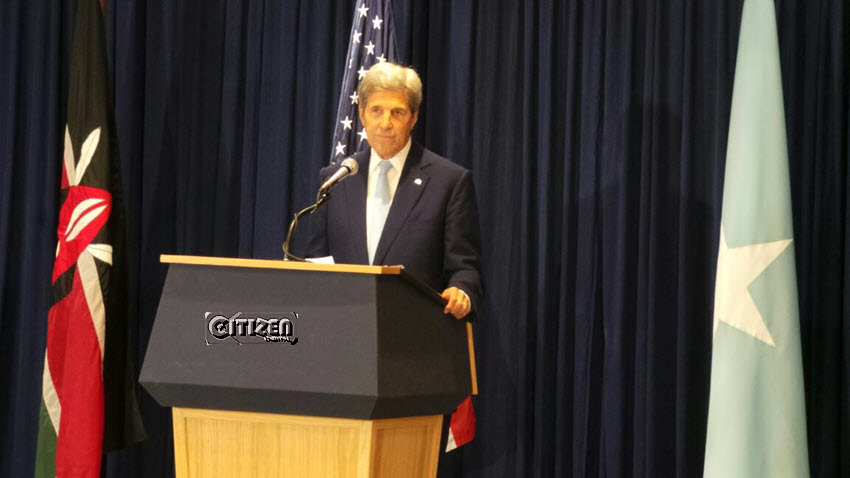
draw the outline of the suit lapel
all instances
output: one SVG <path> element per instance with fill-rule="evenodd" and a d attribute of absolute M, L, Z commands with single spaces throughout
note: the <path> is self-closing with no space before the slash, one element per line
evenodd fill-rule
<path fill-rule="evenodd" d="M 423 171 L 428 165 L 428 161 L 423 159 L 423 148 L 415 142 L 412 145 L 404 166 L 378 245 L 375 255 L 374 264 L 381 264 L 391 247 L 407 218 L 410 212 L 417 202 L 428 183 L 428 175 Z"/>
<path fill-rule="evenodd" d="M 349 217 L 348 217 L 351 245 L 354 250 L 357 263 L 368 264 L 368 254 L 366 236 L 366 202 L 369 171 L 369 149 L 354 156 L 358 163 L 358 173 L 343 183 L 348 186 L 345 191 L 345 201 L 351 206 Z"/>

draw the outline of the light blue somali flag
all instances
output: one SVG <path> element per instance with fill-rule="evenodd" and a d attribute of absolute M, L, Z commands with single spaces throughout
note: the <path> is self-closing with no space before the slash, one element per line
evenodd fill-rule
<path fill-rule="evenodd" d="M 809 477 L 803 378 L 786 133 L 775 11 L 773 0 L 745 0 L 742 16 L 729 129 L 715 292 L 713 348 L 704 476 L 721 478 L 784 477 Z"/>

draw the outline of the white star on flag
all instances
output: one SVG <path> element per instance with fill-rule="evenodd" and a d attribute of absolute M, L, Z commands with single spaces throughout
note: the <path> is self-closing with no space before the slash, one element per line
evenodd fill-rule
<path fill-rule="evenodd" d="M 344 155 L 345 153 L 345 145 L 340 142 L 338 142 L 335 148 L 337 156 L 338 155 Z"/>
<path fill-rule="evenodd" d="M 721 225 L 721 230 L 716 279 L 714 322 L 714 334 L 721 321 L 773 347 L 776 345 L 768 328 L 748 289 L 749 285 L 791 244 L 791 239 L 782 240 L 732 248 L 728 247 L 724 229 Z"/>
<path fill-rule="evenodd" d="M 360 100 L 358 92 L 359 83 L 364 79 L 369 69 L 379 62 L 399 62 L 392 9 L 392 0 L 355 0 L 353 7 L 353 11 L 348 48 L 345 60 L 337 110 L 333 125 L 333 137 L 331 143 L 330 164 L 336 164 L 343 158 L 342 153 L 350 155 L 368 148 L 368 140 L 360 122 L 358 111 Z M 341 143 L 345 148 L 338 148 Z"/>

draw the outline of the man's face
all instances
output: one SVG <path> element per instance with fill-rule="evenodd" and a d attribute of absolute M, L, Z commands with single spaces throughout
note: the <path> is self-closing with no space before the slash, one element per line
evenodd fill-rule
<path fill-rule="evenodd" d="M 388 159 L 401 150 L 407 143 L 418 118 L 418 113 L 412 113 L 409 107 L 407 94 L 403 91 L 379 91 L 372 92 L 369 96 L 368 103 L 359 109 L 359 114 L 362 124 L 366 131 L 369 144 L 382 159 Z"/>

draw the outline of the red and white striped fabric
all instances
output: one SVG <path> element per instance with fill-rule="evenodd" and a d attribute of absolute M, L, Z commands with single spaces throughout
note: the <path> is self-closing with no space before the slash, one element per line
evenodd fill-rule
<path fill-rule="evenodd" d="M 457 408 L 451 417 L 446 448 L 446 452 L 451 451 L 472 441 L 475 435 L 476 420 L 471 398 L 469 395 Z"/>

